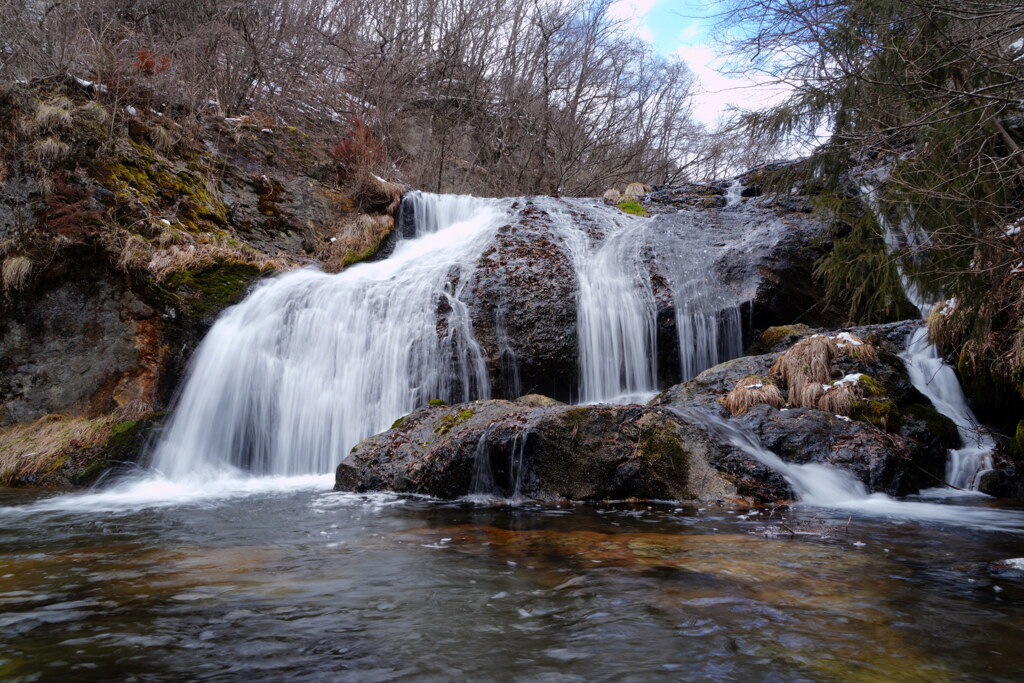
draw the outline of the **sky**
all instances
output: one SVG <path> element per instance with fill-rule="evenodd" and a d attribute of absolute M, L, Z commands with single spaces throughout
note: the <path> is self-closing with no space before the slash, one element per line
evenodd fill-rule
<path fill-rule="evenodd" d="M 730 105 L 750 109 L 759 108 L 777 101 L 783 94 L 778 87 L 758 83 L 752 76 L 742 77 L 723 74 L 724 60 L 716 51 L 711 40 L 714 13 L 718 4 L 715 0 L 617 0 L 609 10 L 611 17 L 628 21 L 637 37 L 650 43 L 655 50 L 666 56 L 676 56 L 685 61 L 699 81 L 693 115 L 699 121 L 712 127 Z"/>

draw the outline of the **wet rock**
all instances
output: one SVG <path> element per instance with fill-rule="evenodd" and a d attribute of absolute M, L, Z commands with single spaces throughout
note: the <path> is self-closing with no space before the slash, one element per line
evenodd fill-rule
<path fill-rule="evenodd" d="M 516 222 L 500 228 L 492 243 L 481 256 L 467 288 L 466 302 L 470 309 L 475 334 L 486 356 L 495 395 L 512 398 L 522 393 L 538 393 L 570 401 L 578 388 L 577 359 L 576 299 L 578 284 L 573 266 L 553 232 L 548 214 L 530 203 L 520 208 Z"/>
<path fill-rule="evenodd" d="M 666 411 L 639 406 L 568 406 L 532 397 L 517 401 L 490 400 L 449 406 L 426 407 L 409 415 L 389 431 L 359 443 L 337 469 L 336 490 L 390 490 L 422 493 L 449 499 L 473 493 L 544 500 L 599 500 L 632 498 L 692 500 L 717 500 L 736 495 L 736 488 L 710 465 L 720 447 L 700 428 Z"/>
<path fill-rule="evenodd" d="M 826 463 L 850 471 L 871 490 L 900 496 L 942 483 L 947 449 L 959 446 L 959 437 L 952 422 L 943 416 L 910 384 L 903 361 L 897 356 L 917 322 L 852 328 L 848 331 L 875 344 L 879 359 L 871 362 L 843 355 L 832 364 L 835 379 L 853 373 L 864 373 L 885 387 L 885 396 L 869 404 L 885 406 L 885 412 L 864 412 L 859 420 L 809 408 L 776 409 L 766 405 L 756 405 L 743 414 L 731 418 L 757 436 L 763 445 L 790 463 Z M 671 387 L 652 400 L 650 405 L 672 408 L 712 410 L 723 418 L 728 414 L 719 403 L 741 378 L 751 375 L 767 375 L 779 352 L 732 360 L 709 369 L 691 381 Z M 746 454 L 733 452 L 712 464 L 736 478 L 741 476 L 746 483 L 740 490 L 751 491 L 760 481 L 764 490 L 784 495 L 787 488 L 771 475 L 775 474 Z"/>

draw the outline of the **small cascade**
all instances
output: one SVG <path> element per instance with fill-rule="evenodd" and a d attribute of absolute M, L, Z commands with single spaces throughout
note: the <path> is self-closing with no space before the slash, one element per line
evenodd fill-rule
<path fill-rule="evenodd" d="M 756 435 L 736 423 L 709 412 L 680 409 L 672 410 L 688 421 L 705 426 L 732 445 L 782 475 L 790 485 L 799 502 L 822 506 L 834 506 L 839 503 L 864 500 L 869 497 L 865 486 L 850 473 L 835 467 L 816 463 L 800 464 L 788 463 L 762 445 Z"/>
<path fill-rule="evenodd" d="M 976 492 L 984 474 L 993 468 L 992 455 L 996 445 L 992 436 L 980 426 L 968 404 L 965 395 L 953 368 L 946 364 L 938 348 L 928 340 L 927 329 L 922 327 L 912 333 L 901 356 L 906 365 L 909 377 L 914 387 L 928 398 L 939 412 L 953 421 L 957 428 L 962 444 L 961 448 L 948 450 L 945 481 L 953 488 Z M 906 251 L 913 256 L 921 253 L 930 243 L 928 236 L 911 217 L 905 217 L 895 226 L 885 215 L 878 203 L 876 185 L 861 185 L 862 196 L 883 230 L 885 242 L 891 252 Z M 918 310 L 925 320 L 936 302 L 927 299 L 918 285 L 907 273 L 902 263 L 896 263 L 906 297 Z"/>
<path fill-rule="evenodd" d="M 183 394 L 155 455 L 155 466 L 172 479 L 187 478 L 211 469 L 236 468 L 259 474 L 290 475 L 329 472 L 357 441 L 387 428 L 393 420 L 435 397 L 458 402 L 489 396 L 489 378 L 459 293 L 464 273 L 505 216 L 499 205 L 489 200 L 410 193 L 403 213 L 415 215 L 415 230 L 397 244 L 389 259 L 356 265 L 336 275 L 302 269 L 262 283 L 248 298 L 222 315 L 197 350 Z"/>
<path fill-rule="evenodd" d="M 644 401 L 658 390 L 658 308 L 651 279 L 658 276 L 667 279 L 671 292 L 682 379 L 689 379 L 717 363 L 743 354 L 743 335 L 739 304 L 713 273 L 714 251 L 707 248 L 708 236 L 693 225 L 689 235 L 663 230 L 649 219 L 629 216 L 613 209 L 570 201 L 545 207 L 553 218 L 555 231 L 573 261 L 579 281 L 577 327 L 579 336 L 580 396 L 582 403 Z"/>
<path fill-rule="evenodd" d="M 725 208 L 729 208 L 740 204 L 742 200 L 742 196 L 743 184 L 739 177 L 732 179 L 726 187 L 725 195 Z"/>
<path fill-rule="evenodd" d="M 497 502 L 516 504 L 523 502 L 522 488 L 525 465 L 525 452 L 529 434 L 527 432 L 517 433 L 512 439 L 504 466 L 498 468 L 497 477 L 494 469 L 490 444 L 493 428 L 489 426 L 480 436 L 474 452 L 474 468 L 468 496 L 464 498 L 471 503 L 490 504 Z"/>
<path fill-rule="evenodd" d="M 937 347 L 929 342 L 926 328 L 922 327 L 913 332 L 905 351 L 901 356 L 905 362 L 910 380 L 915 387 L 931 401 L 937 410 L 955 423 L 962 442 L 961 448 L 948 450 L 945 482 L 959 489 L 976 491 L 983 475 L 993 468 L 992 458 L 995 442 L 991 435 L 978 425 L 976 418 L 967 403 L 965 395 L 953 368 L 944 362 Z"/>

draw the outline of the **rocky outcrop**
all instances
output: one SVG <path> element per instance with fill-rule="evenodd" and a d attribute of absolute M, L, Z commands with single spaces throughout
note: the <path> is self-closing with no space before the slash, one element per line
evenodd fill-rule
<path fill-rule="evenodd" d="M 884 396 L 871 399 L 871 410 L 853 411 L 854 418 L 811 408 L 793 407 L 778 409 L 759 404 L 730 419 L 756 435 L 762 444 L 786 461 L 799 464 L 822 463 L 839 467 L 853 473 L 869 490 L 901 495 L 942 484 L 947 449 L 959 446 L 959 438 L 954 424 L 936 411 L 929 401 L 910 384 L 903 362 L 897 355 L 916 323 L 896 323 L 887 325 L 857 327 L 845 330 L 873 344 L 878 354 L 876 361 L 843 356 L 832 362 L 834 379 L 861 372 L 884 386 Z M 690 382 L 672 387 L 651 401 L 651 405 L 682 408 L 697 406 L 727 415 L 719 402 L 743 377 L 768 375 L 781 350 L 772 353 L 736 359 L 707 370 Z M 763 470 L 751 465 L 751 475 L 755 480 L 764 476 Z M 736 470 L 736 464 L 718 464 Z"/>
<path fill-rule="evenodd" d="M 395 188 L 372 179 L 365 201 L 337 178 L 336 167 L 324 148 L 298 130 L 256 118 L 226 119 L 214 116 L 182 123 L 144 107 L 111 100 L 106 91 L 67 78 L 26 84 L 5 84 L 0 94 L 0 300 L 0 483 L 80 481 L 71 463 L 80 462 L 82 472 L 102 453 L 112 427 L 159 411 L 168 404 L 192 352 L 220 310 L 238 301 L 257 279 L 304 264 L 335 263 L 337 268 L 369 255 L 394 226 L 390 215 L 398 196 Z M 68 476 L 46 477 L 49 471 L 66 471 Z M 24 425 L 41 421 L 38 429 L 25 431 Z M 371 205 L 372 217 L 357 207 Z"/>
<path fill-rule="evenodd" d="M 667 411 L 639 406 L 569 406 L 540 396 L 527 396 L 513 402 L 496 400 L 422 408 L 399 421 L 391 430 L 359 443 L 337 469 L 336 490 L 390 490 L 420 493 L 449 499 L 474 494 L 541 500 L 600 500 L 633 498 L 695 500 L 718 500 L 737 495 L 737 489 L 710 465 L 721 447 L 700 428 Z"/>
<path fill-rule="evenodd" d="M 527 199 L 512 205 L 518 220 L 499 229 L 493 241 L 481 256 L 467 288 L 467 300 L 476 337 L 487 357 L 495 395 L 513 398 L 523 393 L 537 393 L 569 401 L 577 388 L 577 359 L 576 298 L 578 286 L 573 266 L 552 230 L 549 215 Z"/>

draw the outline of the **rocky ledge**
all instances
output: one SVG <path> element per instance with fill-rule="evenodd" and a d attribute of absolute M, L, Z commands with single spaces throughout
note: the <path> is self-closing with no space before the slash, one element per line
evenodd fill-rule
<path fill-rule="evenodd" d="M 461 404 L 426 406 L 397 421 L 390 430 L 359 443 L 337 469 L 336 490 L 389 490 L 420 493 L 448 499 L 474 494 L 541 500 L 671 499 L 704 501 L 743 498 L 763 503 L 794 498 L 788 482 L 747 450 L 734 444 L 716 424 L 730 424 L 749 434 L 788 463 L 821 463 L 848 470 L 870 490 L 900 496 L 941 484 L 946 450 L 959 444 L 956 429 L 910 383 L 898 353 L 914 323 L 898 323 L 843 331 L 873 351 L 869 354 L 842 353 L 827 365 L 833 391 L 847 391 L 852 376 L 869 388 L 855 394 L 843 415 L 820 407 L 794 406 L 796 389 L 773 377 L 779 357 L 814 332 L 808 328 L 773 331 L 782 339 L 771 353 L 736 359 L 710 369 L 689 382 L 668 389 L 646 405 L 567 405 L 535 394 L 512 401 L 490 400 Z M 755 403 L 730 417 L 728 395 L 752 377 L 763 377 L 765 383 L 779 382 L 783 404 Z"/>

